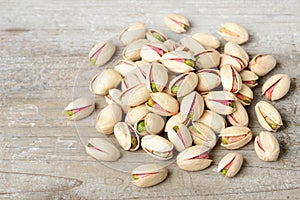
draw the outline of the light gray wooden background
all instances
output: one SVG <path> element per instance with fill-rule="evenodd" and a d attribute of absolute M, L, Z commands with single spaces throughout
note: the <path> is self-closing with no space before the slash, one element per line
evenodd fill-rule
<path fill-rule="evenodd" d="M 44 0 L 21 1 L 13 0 L 7 1 L 1 0 L 0 5 L 0 137 L 0 199 L 125 199 L 130 198 L 155 199 L 300 199 L 300 143 L 299 122 L 300 110 L 299 106 L 300 44 L 300 4 L 299 0 L 287 1 L 267 1 L 263 0 L 251 1 L 220 0 L 214 1 L 193 0 L 189 1 L 106 0 L 102 1 Z M 253 149 L 253 142 L 239 151 L 245 156 L 245 162 L 240 173 L 234 179 L 227 179 L 215 172 L 217 162 L 228 152 L 218 146 L 212 155 L 215 163 L 205 171 L 191 173 L 180 171 L 174 163 L 168 167 L 171 173 L 166 181 L 158 186 L 146 189 L 139 189 L 131 184 L 129 174 L 114 170 L 88 157 L 85 152 L 79 136 L 83 134 L 87 137 L 94 133 L 93 121 L 92 117 L 80 123 L 77 131 L 74 123 L 66 120 L 62 114 L 63 109 L 73 96 L 89 94 L 85 89 L 91 77 L 101 69 L 92 67 L 87 60 L 88 51 L 96 42 L 115 37 L 125 26 L 137 22 L 145 22 L 147 27 L 158 28 L 174 39 L 182 37 L 169 32 L 162 22 L 163 16 L 171 12 L 182 13 L 191 20 L 192 27 L 187 35 L 199 31 L 205 31 L 215 34 L 220 24 L 229 21 L 240 23 L 248 29 L 251 36 L 250 41 L 243 46 L 251 57 L 258 53 L 273 54 L 278 62 L 276 69 L 260 80 L 261 84 L 274 73 L 288 73 L 292 79 L 291 90 L 285 98 L 274 103 L 282 115 L 285 126 L 275 135 L 279 139 L 282 150 L 278 161 L 273 163 L 262 162 L 257 158 Z M 251 120 L 250 126 L 256 135 L 261 129 L 257 123 L 252 106 L 249 108 Z M 257 98 L 254 103 L 260 99 L 261 85 L 254 90 Z"/>

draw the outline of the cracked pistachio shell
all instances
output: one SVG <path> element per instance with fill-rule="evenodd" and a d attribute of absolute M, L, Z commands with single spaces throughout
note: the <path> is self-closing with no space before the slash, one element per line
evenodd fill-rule
<path fill-rule="evenodd" d="M 98 67 L 101 66 L 102 66 L 108 62 L 116 51 L 116 48 L 112 41 L 113 40 L 107 40 L 109 41 L 102 42 L 98 44 L 93 47 L 89 54 L 89 60 L 93 65 Z"/>
<path fill-rule="evenodd" d="M 180 43 L 185 47 L 187 48 L 194 53 L 197 54 L 201 52 L 205 51 L 205 49 L 201 44 L 191 37 L 185 37 L 180 39 Z"/>
<path fill-rule="evenodd" d="M 224 54 L 226 54 L 234 56 L 246 61 L 249 62 L 249 57 L 246 51 L 239 45 L 233 42 L 227 42 L 224 47 Z"/>
<path fill-rule="evenodd" d="M 183 98 L 180 105 L 180 112 L 182 115 L 184 119 L 188 119 L 194 121 L 198 120 L 200 118 L 204 111 L 204 101 L 202 97 L 198 92 L 194 91 L 187 95 L 183 97 Z"/>
<path fill-rule="evenodd" d="M 169 116 L 177 114 L 179 111 L 179 104 L 177 100 L 169 94 L 161 92 L 156 92 L 158 93 L 154 93 L 150 94 L 150 100 L 145 104 L 150 111 L 154 113 L 158 114 L 162 116 Z"/>
<path fill-rule="evenodd" d="M 162 64 L 166 67 L 171 71 L 177 73 L 183 73 L 195 70 L 195 60 L 191 53 L 183 51 L 173 51 L 163 55 L 161 59 Z"/>
<path fill-rule="evenodd" d="M 202 51 L 201 52 L 194 55 L 194 56 L 196 60 L 196 66 L 201 69 L 206 69 L 218 67 L 220 63 L 220 53 L 217 51 L 213 49 L 210 49 Z"/>
<path fill-rule="evenodd" d="M 166 68 L 161 64 L 157 63 L 152 63 L 149 68 L 146 72 L 146 85 L 149 91 L 154 93 L 155 92 L 159 92 L 163 91 L 163 90 L 166 85 L 168 81 L 168 72 Z"/>
<path fill-rule="evenodd" d="M 244 106 L 246 106 L 250 105 L 253 99 L 253 92 L 247 85 L 243 84 L 242 85 L 241 89 L 234 95 L 236 96 L 238 101 Z"/>
<path fill-rule="evenodd" d="M 148 113 L 136 122 L 134 126 L 137 131 L 138 134 L 143 136 L 146 135 L 154 135 L 158 134 L 163 130 L 165 123 L 164 119 L 160 116 L 156 114 L 152 113 Z M 139 124 L 142 122 L 145 124 L 143 126 Z"/>
<path fill-rule="evenodd" d="M 242 70 L 240 73 L 240 75 L 242 79 L 243 84 L 247 85 L 248 87 L 252 88 L 258 85 L 257 81 L 259 78 L 255 73 L 249 70 Z"/>
<path fill-rule="evenodd" d="M 259 76 L 263 76 L 270 72 L 271 70 L 275 68 L 276 64 L 276 62 L 275 58 L 271 55 L 265 55 L 257 54 L 249 63 L 249 69 L 253 72 Z"/>
<path fill-rule="evenodd" d="M 169 40 L 166 40 L 163 44 L 167 47 L 168 51 L 169 52 L 174 51 L 178 46 L 178 44 L 173 40 L 167 39 Z"/>
<path fill-rule="evenodd" d="M 187 18 L 183 16 L 178 14 L 172 13 L 173 14 L 169 14 L 164 17 L 164 22 L 167 27 L 171 30 L 177 33 L 182 33 L 186 32 L 190 25 L 189 26 L 189 22 Z"/>
<path fill-rule="evenodd" d="M 222 115 L 227 115 L 232 113 L 235 112 L 236 108 L 235 107 L 235 98 L 234 94 L 231 93 L 226 91 L 209 91 L 204 97 L 205 103 L 208 109 Z"/>
<path fill-rule="evenodd" d="M 178 97 L 182 97 L 188 94 L 193 91 L 196 87 L 198 83 L 198 78 L 196 74 L 192 72 L 188 72 L 188 73 L 181 74 L 172 79 L 169 84 L 169 88 L 170 92 Z"/>
<path fill-rule="evenodd" d="M 194 34 L 193 33 L 192 38 L 198 42 L 203 46 L 206 48 L 211 48 L 215 49 L 219 48 L 220 44 L 220 41 L 214 36 L 208 33 L 203 32 L 199 32 Z"/>
<path fill-rule="evenodd" d="M 93 93 L 99 95 L 107 95 L 109 90 L 115 88 L 120 82 L 122 78 L 120 74 L 114 70 L 112 69 L 105 69 L 99 74 L 93 77 L 89 84 L 89 90 Z"/>
<path fill-rule="evenodd" d="M 128 106 L 123 104 L 120 99 L 120 94 L 121 96 L 122 91 L 118 89 L 111 89 L 110 91 L 109 89 L 109 94 L 105 96 L 105 100 L 107 104 L 111 104 L 115 103 L 119 105 L 125 113 L 126 112 L 127 112 L 129 108 Z"/>
<path fill-rule="evenodd" d="M 145 24 L 141 23 L 137 23 L 129 26 L 122 30 L 119 36 L 119 40 L 122 45 L 128 45 L 134 41 L 138 40 L 139 39 L 145 38 L 146 34 L 146 28 Z"/>
<path fill-rule="evenodd" d="M 136 70 L 136 74 L 138 78 L 139 78 L 141 83 L 146 83 L 146 73 L 149 69 L 151 65 L 152 64 L 146 61 L 140 60 L 142 61 L 137 61 L 135 62 Z"/>
<path fill-rule="evenodd" d="M 210 166 L 213 160 L 209 159 L 208 152 L 209 154 L 210 148 L 204 146 L 196 145 L 186 149 L 177 155 L 177 164 L 179 168 L 188 171 L 197 171 L 205 169 Z"/>
<path fill-rule="evenodd" d="M 247 60 L 230 55 L 226 54 L 221 54 L 221 57 L 219 67 L 221 68 L 226 65 L 230 65 L 234 67 L 236 70 L 237 71 L 239 72 L 247 67 L 248 63 Z"/>
<path fill-rule="evenodd" d="M 254 148 L 257 155 L 261 160 L 266 161 L 276 161 L 279 155 L 280 151 L 280 147 L 278 141 L 275 136 L 271 133 L 266 131 L 261 131 L 259 135 L 260 136 L 256 136 L 254 144 Z"/>
<path fill-rule="evenodd" d="M 121 102 L 122 102 L 126 105 L 131 107 L 140 105 L 148 100 L 150 96 L 149 92 L 147 88 L 144 84 L 140 84 L 129 88 L 127 90 L 123 91 L 121 95 L 120 96 Z"/>
<path fill-rule="evenodd" d="M 122 117 L 122 111 L 120 107 L 116 104 L 110 104 L 101 110 L 101 112 L 97 115 L 96 122 L 96 130 L 101 133 L 108 134 L 112 134 L 114 129 L 115 124 L 121 121 Z"/>
<path fill-rule="evenodd" d="M 164 54 L 168 52 L 167 46 L 166 48 L 164 44 L 157 42 L 152 42 L 144 44 L 142 48 L 141 49 L 140 55 L 143 61 L 144 60 L 150 62 L 158 62 Z"/>
<path fill-rule="evenodd" d="M 240 89 L 241 91 L 242 85 L 242 80 L 239 74 L 235 69 L 233 66 L 229 65 L 224 65 L 220 70 L 220 75 L 222 84 L 224 89 L 230 92 L 235 93 L 239 92 Z"/>
<path fill-rule="evenodd" d="M 264 84 L 262 88 L 262 94 L 266 96 L 268 100 L 270 100 L 272 101 L 280 99 L 285 96 L 288 92 L 290 88 L 290 78 L 288 75 L 284 74 L 276 74 L 268 79 Z"/>
<path fill-rule="evenodd" d="M 95 108 L 95 104 L 93 100 L 89 98 L 83 97 L 81 97 L 68 104 L 64 110 L 65 110 L 66 117 L 70 120 L 77 120 L 82 119 L 88 116 L 93 112 Z"/>
<path fill-rule="evenodd" d="M 231 126 L 222 130 L 219 136 L 223 139 L 222 140 L 221 146 L 222 146 L 228 149 L 238 149 L 244 146 L 251 141 L 251 140 L 253 136 L 252 132 L 248 127 L 240 126 Z"/>
<path fill-rule="evenodd" d="M 140 85 L 141 83 L 141 82 L 136 73 L 130 73 L 126 75 L 121 81 L 121 90 L 124 91 L 128 89 L 137 85 Z"/>
<path fill-rule="evenodd" d="M 219 70 L 213 69 L 204 69 L 196 72 L 196 74 L 198 77 L 198 83 L 196 89 L 199 92 L 206 92 L 213 89 L 217 88 L 220 85 L 221 81 L 220 74 Z"/>
<path fill-rule="evenodd" d="M 183 123 L 184 121 L 184 119 L 182 115 L 180 114 L 182 113 L 178 113 L 178 114 L 171 116 L 168 120 L 165 125 L 165 127 L 164 131 L 167 132 L 173 127 L 177 125 L 179 125 Z"/>
<path fill-rule="evenodd" d="M 260 101 L 256 104 L 255 109 L 256 115 L 261 126 L 268 131 L 276 132 L 283 124 L 282 121 L 281 116 L 277 109 L 271 104 L 265 101 Z"/>
<path fill-rule="evenodd" d="M 160 42 L 164 43 L 167 39 L 167 37 L 161 32 L 157 30 L 153 29 L 148 29 L 148 31 L 146 33 L 146 38 L 151 42 Z"/>
<path fill-rule="evenodd" d="M 137 133 L 133 127 L 125 122 L 118 122 L 114 127 L 114 134 L 117 140 L 121 147 L 125 150 L 132 151 L 136 151 L 139 147 L 140 143 L 140 139 Z"/>
<path fill-rule="evenodd" d="M 218 114 L 214 112 L 209 110 L 205 110 L 203 114 L 197 122 L 201 123 L 212 129 L 215 133 L 220 133 L 225 127 L 226 129 L 227 124 L 225 118 Z"/>
<path fill-rule="evenodd" d="M 248 31 L 243 27 L 240 25 L 233 23 L 227 22 L 229 23 L 221 24 L 221 28 L 219 29 L 218 33 L 224 40 L 237 43 L 238 44 L 242 44 L 248 41 L 249 37 Z"/>
<path fill-rule="evenodd" d="M 173 151 L 174 145 L 166 139 L 160 136 L 156 135 L 145 135 L 141 140 L 141 145 L 144 151 L 152 157 L 158 160 L 168 160 L 172 158 L 173 156 Z"/>
<path fill-rule="evenodd" d="M 131 108 L 130 107 L 125 118 L 125 122 L 129 123 L 129 124 L 133 125 L 139 120 L 143 117 L 150 112 L 144 104 L 141 105 Z"/>
<path fill-rule="evenodd" d="M 236 175 L 239 171 L 241 167 L 243 162 L 243 158 L 241 154 L 232 152 L 227 154 L 221 159 L 221 160 L 218 165 L 217 171 L 218 173 L 222 173 L 225 177 L 230 178 Z"/>
<path fill-rule="evenodd" d="M 229 115 L 227 115 L 227 120 L 234 126 L 248 126 L 249 120 L 248 114 L 246 110 L 243 105 L 239 102 L 236 102 L 236 111 L 233 113 Z"/>
<path fill-rule="evenodd" d="M 196 145 L 203 145 L 208 147 L 212 149 L 215 145 L 217 141 L 216 135 L 215 135 L 214 131 L 207 126 L 198 122 L 193 122 L 192 126 L 189 127 L 193 140 Z"/>
<path fill-rule="evenodd" d="M 193 140 L 192 139 L 191 134 L 189 130 L 186 125 L 182 124 L 178 125 L 173 126 L 171 129 L 169 129 L 167 136 L 168 134 L 168 139 L 172 142 L 175 148 L 178 152 L 181 152 L 192 145 Z"/>
<path fill-rule="evenodd" d="M 149 41 L 146 39 L 138 39 L 131 43 L 127 46 L 124 49 L 122 53 L 123 58 L 126 59 L 133 61 L 135 61 L 141 59 L 140 52 L 141 52 L 141 48 Z"/>
<path fill-rule="evenodd" d="M 112 144 L 105 139 L 103 138 L 91 138 L 88 140 L 88 144 L 85 147 L 86 153 L 90 155 L 92 157 L 98 160 L 105 161 L 115 161 L 119 159 L 120 157 L 120 151 Z"/>
<path fill-rule="evenodd" d="M 114 70 L 118 72 L 124 77 L 128 74 L 134 71 L 136 68 L 134 64 L 135 63 L 129 60 L 119 60 L 117 65 L 114 68 Z"/>
<path fill-rule="evenodd" d="M 137 167 L 131 172 L 132 182 L 135 185 L 142 188 L 146 187 L 150 187 L 158 184 L 164 181 L 166 178 L 168 174 L 168 172 L 167 168 L 157 164 L 144 164 L 146 165 L 141 165 Z"/>

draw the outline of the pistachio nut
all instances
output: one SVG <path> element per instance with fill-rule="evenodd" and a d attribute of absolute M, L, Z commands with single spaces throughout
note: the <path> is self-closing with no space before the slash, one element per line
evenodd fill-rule
<path fill-rule="evenodd" d="M 203 145 L 208 147 L 212 149 L 215 145 L 217 141 L 216 135 L 215 135 L 214 131 L 207 126 L 198 122 L 193 122 L 192 126 L 189 127 L 194 143 L 198 145 Z"/>
<path fill-rule="evenodd" d="M 205 51 L 205 49 L 201 44 L 191 37 L 185 37 L 180 39 L 180 43 L 186 48 L 187 48 L 194 53 L 197 54 L 201 52 Z"/>
<path fill-rule="evenodd" d="M 175 126 L 178 125 L 182 124 L 184 121 L 184 119 L 182 115 L 180 114 L 182 113 L 178 113 L 178 114 L 171 116 L 168 120 L 165 125 L 165 127 L 164 131 L 167 132 Z"/>
<path fill-rule="evenodd" d="M 142 61 L 137 61 L 135 62 L 136 70 L 136 74 L 138 78 L 139 78 L 141 83 L 146 83 L 146 72 L 149 70 L 151 63 L 147 62 L 148 61 L 140 60 Z"/>
<path fill-rule="evenodd" d="M 242 79 L 242 83 L 246 85 L 251 88 L 252 88 L 258 85 L 257 81 L 259 78 L 255 73 L 249 70 L 242 70 L 240 73 L 240 75 Z"/>
<path fill-rule="evenodd" d="M 177 164 L 179 168 L 188 171 L 197 171 L 205 169 L 210 166 L 213 160 L 209 159 L 209 156 L 210 148 L 209 148 L 205 146 L 204 146 L 197 145 L 190 147 L 178 154 L 177 159 Z"/>
<path fill-rule="evenodd" d="M 114 68 L 114 70 L 118 72 L 124 77 L 129 73 L 133 72 L 136 68 L 134 62 L 133 62 L 129 60 L 119 60 L 117 65 Z"/>
<path fill-rule="evenodd" d="M 262 88 L 262 94 L 266 96 L 267 98 L 268 99 L 272 101 L 280 99 L 285 96 L 288 92 L 290 88 L 290 78 L 288 75 L 284 74 L 276 74 L 269 78 L 264 84 Z"/>
<path fill-rule="evenodd" d="M 225 177 L 230 178 L 236 175 L 239 171 L 241 167 L 243 162 L 243 158 L 241 154 L 232 152 L 227 154 L 221 159 L 221 160 L 218 165 L 217 171 L 218 173 L 222 173 Z"/>
<path fill-rule="evenodd" d="M 105 139 L 103 138 L 91 138 L 88 140 L 88 144 L 85 147 L 86 153 L 90 155 L 92 157 L 98 160 L 105 161 L 115 161 L 119 159 L 120 157 L 120 151 L 112 144 Z"/>
<path fill-rule="evenodd" d="M 168 174 L 168 172 L 167 168 L 157 164 L 147 164 L 136 167 L 131 173 L 132 181 L 132 183 L 136 186 L 144 188 L 144 187 L 148 187 L 156 185 L 164 181 L 166 178 Z"/>
<path fill-rule="evenodd" d="M 135 73 L 128 73 L 121 81 L 121 90 L 124 91 L 130 88 L 141 84 L 141 82 L 137 74 Z"/>
<path fill-rule="evenodd" d="M 178 46 L 178 44 L 173 40 L 167 39 L 169 40 L 166 40 L 163 44 L 167 47 L 168 51 L 169 52 L 174 51 Z"/>
<path fill-rule="evenodd" d="M 215 69 L 204 69 L 196 72 L 196 74 L 198 77 L 198 84 L 196 88 L 197 91 L 200 92 L 206 92 L 213 89 L 217 88 L 220 85 L 221 81 L 220 74 L 219 70 Z"/>
<path fill-rule="evenodd" d="M 125 122 L 129 123 L 129 124 L 133 125 L 144 116 L 148 113 L 150 112 L 144 104 L 141 105 L 131 108 L 130 107 L 127 113 L 125 118 Z"/>
<path fill-rule="evenodd" d="M 242 58 L 237 57 L 227 54 L 221 54 L 221 57 L 219 67 L 222 68 L 222 66 L 226 65 L 230 64 L 229 65 L 233 66 L 236 70 L 237 71 L 239 72 L 247 67 L 248 63 L 248 61 Z"/>
<path fill-rule="evenodd" d="M 202 97 L 198 92 L 194 91 L 187 95 L 183 97 L 183 98 L 180 105 L 180 112 L 182 115 L 184 119 L 188 119 L 192 121 L 195 121 L 199 119 L 203 113 L 204 111 L 204 101 Z"/>
<path fill-rule="evenodd" d="M 225 118 L 218 114 L 210 110 L 205 110 L 203 114 L 197 122 L 201 123 L 211 128 L 214 132 L 218 134 L 219 133 L 225 128 L 226 128 L 227 124 Z"/>
<path fill-rule="evenodd" d="M 102 42 L 98 44 L 93 47 L 89 54 L 89 60 L 93 65 L 98 66 L 102 66 L 108 62 L 116 51 L 116 48 L 112 40 L 107 40 L 109 41 Z"/>
<path fill-rule="evenodd" d="M 195 70 L 195 60 L 191 53 L 184 51 L 173 51 L 163 55 L 161 59 L 162 64 L 166 67 L 171 71 L 177 73 L 184 73 L 186 72 Z"/>
<path fill-rule="evenodd" d="M 232 55 L 233 56 L 239 58 L 243 60 L 247 60 L 245 61 L 249 62 L 249 57 L 247 53 L 241 46 L 236 43 L 232 42 L 227 42 L 224 47 L 224 54 Z"/>
<path fill-rule="evenodd" d="M 93 93 L 99 95 L 107 95 L 109 90 L 115 88 L 120 82 L 122 78 L 120 74 L 114 70 L 112 69 L 105 69 L 99 74 L 93 77 L 89 84 L 89 90 Z"/>
<path fill-rule="evenodd" d="M 208 108 L 213 111 L 219 114 L 223 115 L 227 115 L 232 113 L 235 112 L 236 108 L 235 103 L 235 97 L 232 93 L 225 91 L 209 91 L 204 97 L 205 103 L 207 107 Z"/>
<path fill-rule="evenodd" d="M 239 102 L 237 100 L 236 105 L 236 111 L 234 113 L 227 115 L 227 120 L 234 126 L 248 126 L 249 120 L 248 114 L 246 110 L 243 105 Z"/>
<path fill-rule="evenodd" d="M 156 92 L 158 93 L 154 93 L 150 94 L 150 98 L 146 104 L 145 104 L 150 111 L 154 113 L 158 114 L 162 116 L 169 116 L 177 114 L 179 110 L 179 104 L 177 100 L 170 95 L 162 92 Z"/>
<path fill-rule="evenodd" d="M 166 68 L 161 64 L 157 63 L 152 63 L 146 73 L 146 85 L 149 91 L 154 93 L 163 91 L 163 90 L 166 85 L 168 81 L 168 72 Z"/>
<path fill-rule="evenodd" d="M 280 113 L 277 110 L 273 105 L 267 102 L 263 101 L 260 101 L 256 104 L 255 109 L 256 115 L 261 126 L 268 131 L 276 132 L 279 128 L 283 125 Z"/>
<path fill-rule="evenodd" d="M 174 51 L 182 52 L 180 51 L 186 52 L 192 55 L 194 54 L 194 52 L 188 48 L 182 45 L 179 45 Z"/>
<path fill-rule="evenodd" d="M 279 155 L 280 151 L 280 147 L 278 141 L 275 136 L 271 133 L 266 131 L 261 131 L 259 135 L 260 136 L 256 136 L 254 144 L 254 148 L 257 155 L 261 160 L 266 161 L 276 161 Z"/>
<path fill-rule="evenodd" d="M 143 136 L 148 134 L 153 135 L 158 134 L 163 130 L 165 123 L 164 119 L 160 116 L 156 114 L 152 113 L 148 113 L 140 119 L 135 123 L 134 127 L 137 131 L 138 134 Z"/>
<path fill-rule="evenodd" d="M 221 28 L 219 29 L 218 33 L 224 40 L 234 42 L 238 44 L 242 44 L 248 41 L 249 37 L 248 31 L 243 27 L 242 26 L 235 23 L 227 22 L 229 23 L 221 24 Z"/>
<path fill-rule="evenodd" d="M 145 135 L 141 140 L 141 145 L 144 151 L 154 158 L 160 160 L 168 160 L 172 158 L 173 156 L 173 151 L 174 145 L 166 139 L 160 136 L 156 135 Z"/>
<path fill-rule="evenodd" d="M 144 84 L 140 84 L 129 88 L 127 90 L 123 91 L 120 97 L 121 102 L 126 105 L 129 106 L 134 107 L 132 106 L 137 106 L 145 102 L 149 99 L 150 95 L 149 91 L 145 85 Z"/>
<path fill-rule="evenodd" d="M 107 104 L 110 104 L 115 103 L 119 105 L 125 113 L 126 112 L 127 112 L 129 108 L 128 106 L 122 103 L 120 99 L 120 94 L 121 96 L 122 91 L 118 89 L 111 89 L 110 91 L 109 89 L 109 94 L 105 96 L 105 100 Z"/>
<path fill-rule="evenodd" d="M 194 39 L 198 42 L 203 46 L 208 49 L 210 48 L 217 49 L 220 47 L 220 41 L 214 36 L 208 33 L 203 32 L 199 32 L 192 35 L 193 40 Z"/>
<path fill-rule="evenodd" d="M 196 65 L 198 68 L 205 69 L 214 68 L 219 66 L 220 62 L 220 53 L 217 51 L 213 49 L 207 49 L 209 50 L 205 50 L 198 53 L 194 54 L 194 56 L 196 60 Z"/>
<path fill-rule="evenodd" d="M 242 87 L 242 80 L 239 74 L 233 66 L 229 65 L 226 65 L 221 67 L 220 72 L 221 81 L 224 89 L 233 93 L 237 93 Z"/>
<path fill-rule="evenodd" d="M 119 36 L 119 40 L 122 45 L 128 45 L 134 41 L 138 40 L 139 39 L 145 38 L 146 34 L 146 28 L 145 24 L 141 23 L 137 23 L 129 26 L 122 30 Z"/>
<path fill-rule="evenodd" d="M 178 152 L 180 152 L 191 146 L 193 141 L 189 130 L 186 125 L 182 124 L 180 124 L 172 127 L 168 132 L 168 138 L 173 144 Z"/>
<path fill-rule="evenodd" d="M 198 82 L 198 78 L 196 74 L 192 72 L 186 72 L 188 73 L 181 74 L 177 76 L 169 82 L 169 87 L 168 87 L 172 94 L 176 95 L 178 97 L 182 97 L 188 94 L 193 91 L 196 87 Z"/>
<path fill-rule="evenodd" d="M 148 31 L 146 33 L 146 38 L 151 42 L 160 42 L 164 43 L 167 39 L 167 38 L 164 34 L 157 30 L 153 29 L 148 29 Z"/>
<path fill-rule="evenodd" d="M 270 72 L 271 70 L 275 68 L 276 64 L 276 62 L 275 58 L 271 55 L 265 55 L 257 54 L 249 63 L 249 69 L 253 72 L 259 76 L 263 76 Z"/>
<path fill-rule="evenodd" d="M 164 22 L 169 29 L 177 33 L 181 33 L 186 32 L 190 25 L 188 19 L 181 15 L 172 13 L 173 14 L 169 14 L 164 17 Z"/>
<path fill-rule="evenodd" d="M 150 62 L 158 62 L 164 54 L 168 52 L 167 46 L 166 48 L 164 44 L 157 42 L 149 42 L 151 43 L 146 43 L 141 49 L 140 55 L 141 55 L 142 60 L 144 60 Z"/>
<path fill-rule="evenodd" d="M 89 98 L 81 97 L 68 104 L 64 110 L 66 114 L 66 117 L 70 120 L 77 120 L 82 119 L 88 116 L 93 112 L 95 108 L 95 104 L 93 100 Z"/>
<path fill-rule="evenodd" d="M 236 96 L 238 101 L 244 106 L 246 106 L 250 105 L 253 99 L 253 92 L 247 85 L 243 84 L 242 85 L 242 86 L 240 90 L 236 93 L 235 92 L 235 96 Z"/>
<path fill-rule="evenodd" d="M 121 121 L 122 117 L 122 111 L 120 107 L 116 104 L 110 104 L 101 110 L 101 112 L 97 115 L 96 122 L 96 130 L 101 133 L 107 134 L 111 134 L 113 133 L 115 124 Z"/>
<path fill-rule="evenodd" d="M 134 41 L 124 48 L 123 52 L 122 53 L 123 58 L 126 59 L 133 61 L 135 61 L 141 59 L 140 52 L 141 52 L 141 48 L 149 41 L 146 39 L 139 39 Z"/>
<path fill-rule="evenodd" d="M 221 140 L 222 140 L 221 145 L 222 146 L 228 149 L 238 149 L 244 146 L 251 141 L 251 140 L 253 136 L 252 132 L 248 127 L 240 126 L 231 126 L 222 130 L 220 134 Z"/>
<path fill-rule="evenodd" d="M 129 124 L 125 122 L 118 122 L 114 127 L 114 134 L 117 140 L 121 147 L 125 150 L 131 151 L 135 151 L 139 148 L 140 144 L 140 139 L 137 133 L 133 127 Z"/>

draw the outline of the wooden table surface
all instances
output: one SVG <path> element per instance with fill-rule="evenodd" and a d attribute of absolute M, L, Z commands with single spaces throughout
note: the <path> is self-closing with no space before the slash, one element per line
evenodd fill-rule
<path fill-rule="evenodd" d="M 130 0 L 102 1 L 41 0 L 23 1 L 0 1 L 0 120 L 0 199 L 180 199 L 300 199 L 300 120 L 299 96 L 300 54 L 300 4 L 299 0 L 283 1 L 240 1 L 228 0 L 206 1 L 202 0 L 180 1 L 171 0 L 165 1 Z M 260 84 L 273 74 L 285 73 L 291 76 L 291 89 L 286 97 L 273 103 L 282 115 L 284 126 L 275 135 L 280 142 L 281 152 L 278 162 L 264 162 L 258 159 L 253 149 L 253 141 L 238 151 L 244 155 L 245 159 L 242 170 L 235 178 L 227 179 L 216 173 L 217 163 L 228 151 L 218 145 L 212 153 L 213 163 L 211 167 L 203 171 L 190 173 L 179 170 L 175 163 L 168 166 L 170 174 L 167 180 L 160 185 L 146 189 L 140 189 L 131 184 L 129 174 L 106 166 L 87 156 L 81 140 L 95 135 L 94 122 L 94 115 L 76 124 L 65 119 L 62 111 L 73 97 L 91 95 L 87 89 L 88 83 L 92 76 L 101 70 L 90 65 L 87 59 L 88 52 L 94 44 L 109 38 L 115 38 L 124 27 L 135 22 L 143 22 L 150 28 L 157 28 L 176 40 L 183 36 L 169 32 L 163 23 L 163 16 L 171 12 L 181 13 L 191 20 L 192 27 L 186 35 L 201 31 L 209 32 L 215 35 L 220 24 L 229 21 L 240 23 L 250 31 L 250 41 L 243 46 L 252 58 L 257 53 L 274 55 L 278 62 L 276 69 L 260 80 Z M 261 130 L 254 113 L 254 105 L 248 108 L 251 121 L 249 126 L 256 136 Z M 256 97 L 254 104 L 260 99 L 261 84 L 253 90 Z M 114 65 L 116 59 L 109 64 Z"/>

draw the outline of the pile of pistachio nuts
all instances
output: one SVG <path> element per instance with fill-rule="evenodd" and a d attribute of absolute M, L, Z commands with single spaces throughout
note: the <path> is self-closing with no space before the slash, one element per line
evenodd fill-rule
<path fill-rule="evenodd" d="M 198 171 L 208 168 L 213 161 L 209 156 L 219 138 L 222 148 L 233 150 L 241 148 L 250 142 L 253 137 L 252 131 L 248 127 L 249 119 L 245 106 L 249 106 L 254 97 L 251 88 L 257 86 L 259 77 L 268 74 L 276 65 L 276 61 L 272 55 L 256 55 L 250 60 L 248 54 L 240 45 L 248 41 L 249 36 L 246 29 L 236 23 L 226 23 L 221 25 L 218 34 L 227 42 L 222 53 L 216 50 L 220 47 L 220 42 L 216 37 L 208 33 L 201 32 L 181 38 L 179 42 L 169 39 L 160 31 L 153 29 L 147 29 L 143 22 L 128 26 L 119 34 L 119 42 L 124 48 L 121 59 L 114 66 L 104 69 L 90 80 L 89 89 L 94 95 L 104 95 L 107 105 L 97 116 L 95 128 L 98 132 L 109 135 L 113 133 L 122 150 L 103 138 L 91 138 L 86 146 L 86 152 L 95 159 L 103 161 L 115 161 L 119 159 L 123 151 L 137 151 L 141 148 L 150 156 L 158 160 L 168 160 L 172 158 L 175 151 L 179 153 L 176 160 L 179 168 L 188 171 Z M 277 161 L 280 149 L 279 144 L 272 132 L 276 132 L 283 124 L 280 114 L 270 101 L 279 100 L 288 93 L 290 85 L 290 77 L 285 74 L 276 74 L 268 79 L 262 86 L 262 93 L 267 101 L 259 101 L 255 106 L 255 111 L 259 122 L 265 130 L 255 136 L 254 147 L 257 157 L 264 161 Z M 168 172 L 167 168 L 158 164 L 145 164 L 134 169 L 131 174 L 133 183 L 140 187 L 147 187 L 155 185 L 163 181 L 167 176 Z M 64 110 L 69 120 L 78 120 L 88 116 L 95 110 L 95 103 L 93 99 L 82 97 L 70 103 Z M 114 56 L 117 46 L 110 40 L 98 44 L 93 47 L 89 55 L 90 62 L 96 66 L 103 66 Z M 227 177 L 233 177 L 241 168 L 243 161 L 243 155 L 232 150 L 219 162 L 217 171 Z M 190 27 L 188 19 L 178 14 L 169 14 L 164 17 L 164 22 L 169 29 L 177 33 L 185 33 Z"/>

